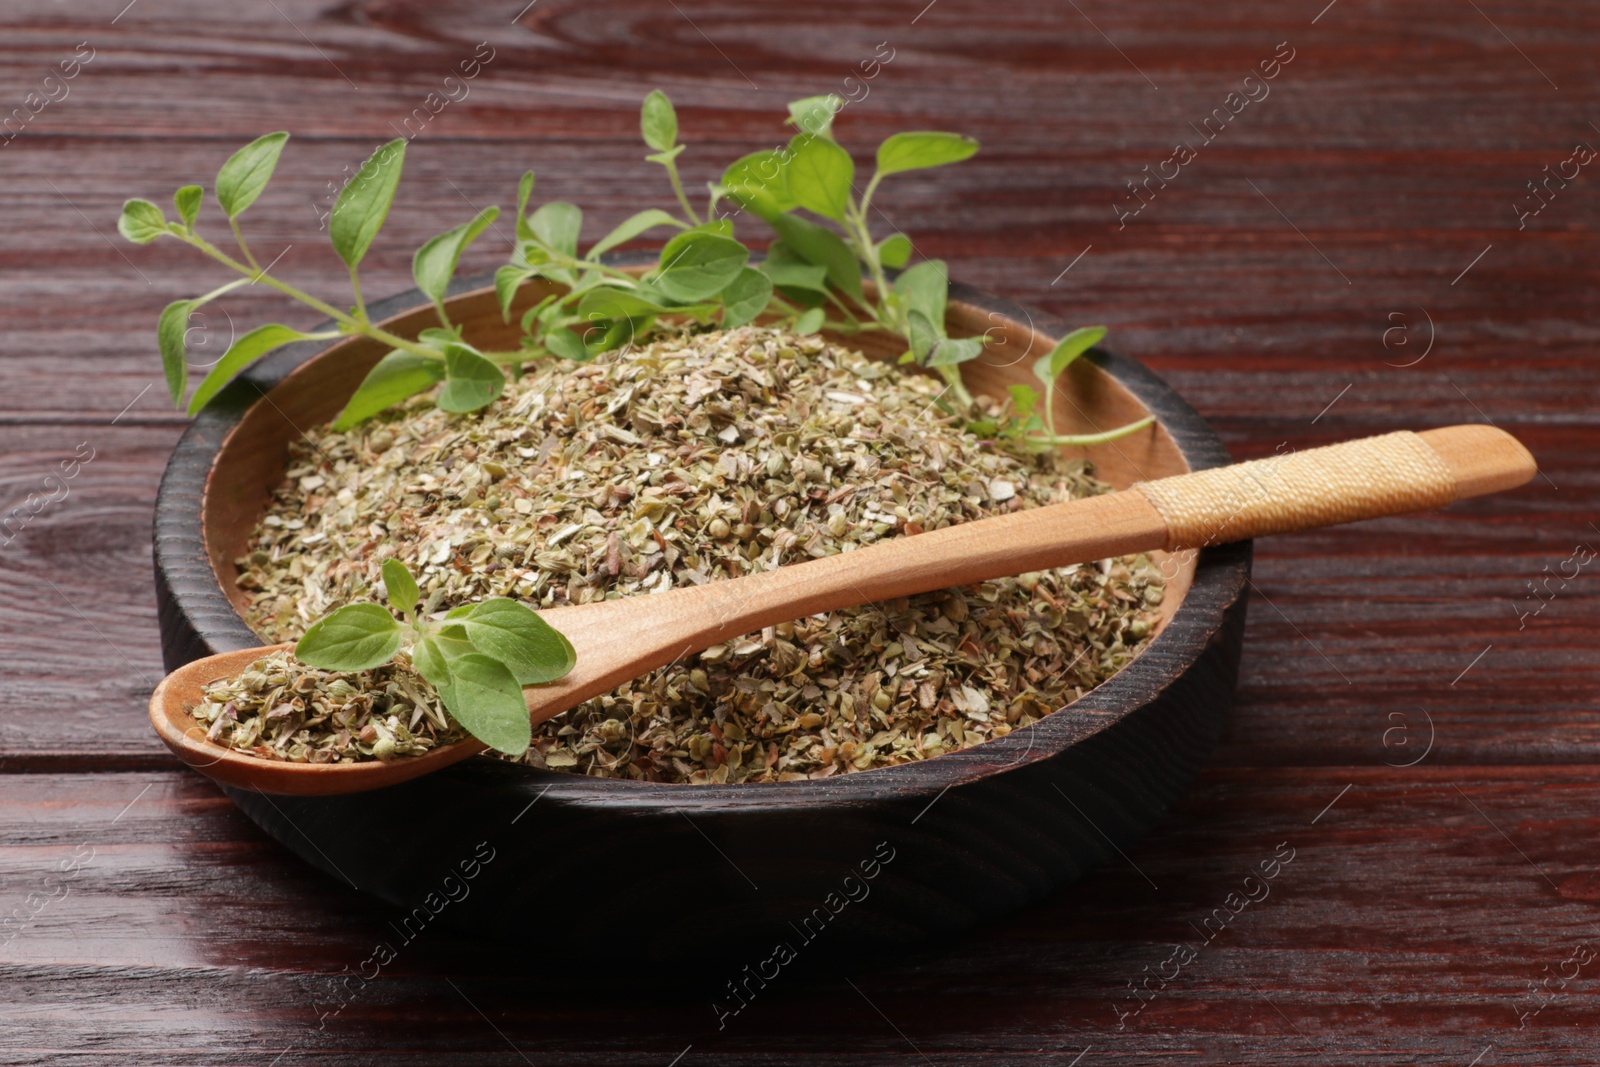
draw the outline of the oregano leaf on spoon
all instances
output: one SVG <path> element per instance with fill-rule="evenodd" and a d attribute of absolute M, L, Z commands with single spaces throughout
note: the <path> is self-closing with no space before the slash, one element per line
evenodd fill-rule
<path fill-rule="evenodd" d="M 552 682 L 568 674 L 575 664 L 575 653 L 570 642 L 525 605 L 505 597 L 456 608 L 437 621 L 419 611 L 420 590 L 411 572 L 397 559 L 389 558 L 382 565 L 383 586 L 390 606 L 407 620 L 405 627 L 385 608 L 373 602 L 343 606 L 313 624 L 295 647 L 294 655 L 304 663 L 324 670 L 350 672 L 373 669 L 395 658 L 410 637 L 412 663 L 418 674 L 436 689 L 447 710 L 462 728 L 490 747 L 514 755 L 525 751 L 531 739 L 531 728 L 521 686 Z"/>

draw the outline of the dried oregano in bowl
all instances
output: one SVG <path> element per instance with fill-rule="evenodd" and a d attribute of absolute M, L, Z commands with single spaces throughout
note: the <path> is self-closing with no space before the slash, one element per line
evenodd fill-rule
<path fill-rule="evenodd" d="M 636 349 L 587 363 L 549 362 L 512 384 L 498 404 L 471 414 L 451 414 L 419 398 L 345 432 L 320 427 L 295 446 L 287 477 L 239 565 L 248 621 L 267 642 L 292 640 L 332 608 L 377 598 L 384 560 L 396 558 L 417 576 L 424 612 L 434 616 L 492 597 L 514 597 L 536 608 L 651 593 L 758 571 L 988 515 L 1106 491 L 1080 463 L 978 437 L 934 402 L 942 386 L 811 336 L 747 325 L 730 331 L 666 330 Z M 756 782 L 818 777 L 921 759 L 1004 735 L 1069 702 L 1125 666 L 1152 633 L 1163 589 L 1158 570 L 1143 556 L 1032 574 L 794 621 L 705 651 L 537 726 L 527 763 L 585 774 L 669 782 Z M 286 680 L 252 697 L 233 682 L 208 702 L 229 720 L 217 733 L 245 730 L 261 754 L 294 759 L 386 758 L 446 740 L 449 724 L 403 658 L 383 668 L 375 699 L 360 707 L 321 699 L 331 676 L 289 661 L 257 670 Z M 260 728 L 237 724 L 265 714 Z"/>

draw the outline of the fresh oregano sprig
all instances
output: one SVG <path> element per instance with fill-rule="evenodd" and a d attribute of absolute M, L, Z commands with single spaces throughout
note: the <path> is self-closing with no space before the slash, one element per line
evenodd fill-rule
<path fill-rule="evenodd" d="M 330 241 L 350 276 L 353 304 L 344 310 L 299 289 L 262 268 L 241 231 L 240 218 L 265 190 L 289 135 L 280 131 L 260 137 L 233 154 L 221 168 L 215 182 L 216 199 L 228 222 L 238 255 L 222 250 L 196 229 L 205 193 L 199 185 L 184 186 L 173 196 L 178 218 L 170 221 L 156 204 L 140 199 L 127 200 L 117 226 L 124 237 L 143 245 L 168 236 L 183 241 L 241 276 L 201 296 L 173 302 L 161 313 L 156 334 L 173 403 L 183 406 L 188 383 L 184 337 L 190 315 L 199 307 L 239 287 L 258 282 L 315 309 L 336 323 L 333 330 L 309 334 L 281 324 L 262 325 L 237 338 L 190 395 L 187 406 L 193 415 L 248 365 L 272 350 L 299 341 L 365 335 L 391 348 L 335 422 L 344 429 L 423 389 L 445 381 L 439 403 L 448 410 L 475 411 L 500 395 L 506 381 L 502 366 L 514 366 L 524 358 L 520 353 L 482 352 L 465 342 L 449 321 L 442 301 L 463 251 L 498 215 L 498 208 L 485 208 L 469 222 L 426 242 L 413 258 L 413 272 L 417 285 L 435 303 L 443 328 L 426 331 L 414 341 L 374 325 L 368 315 L 358 269 L 390 211 L 402 170 L 406 141 L 398 138 L 377 150 L 339 193 L 329 220 Z"/>
<path fill-rule="evenodd" d="M 1027 385 L 1010 385 L 1011 404 L 1005 417 L 975 427 L 987 435 L 1005 439 L 1027 448 L 1044 449 L 1064 445 L 1084 446 L 1112 441 L 1151 424 L 1155 417 L 1149 416 L 1113 430 L 1095 434 L 1059 434 L 1054 419 L 1056 384 L 1074 361 L 1103 339 L 1107 331 L 1105 326 L 1078 328 L 1061 339 L 1051 352 L 1035 361 L 1032 370 L 1043 386 L 1043 395 Z"/>
<path fill-rule="evenodd" d="M 400 138 L 377 150 L 339 194 L 332 213 L 329 238 L 349 273 L 354 304 L 342 311 L 263 270 L 244 240 L 238 218 L 264 191 L 289 135 L 280 131 L 258 139 L 232 155 L 216 177 L 216 196 L 239 250 L 238 258 L 216 247 L 196 231 L 204 190 L 189 184 L 175 193 L 176 222 L 147 200 L 129 200 L 118 223 L 121 233 L 140 244 L 175 236 L 242 276 L 199 297 L 172 302 L 158 320 L 158 342 L 173 400 L 181 405 L 188 386 L 183 335 L 194 310 L 240 286 L 258 281 L 321 312 L 336 324 L 333 330 L 309 335 L 279 323 L 258 327 L 237 339 L 194 391 L 187 406 L 194 414 L 253 360 L 288 343 L 353 335 L 369 336 L 392 349 L 367 375 L 334 424 L 344 429 L 437 385 L 436 405 L 450 412 L 473 412 L 495 401 L 526 362 L 551 356 L 582 362 L 625 347 L 663 316 L 732 328 L 765 316 L 802 333 L 889 331 L 908 346 L 903 359 L 939 373 L 949 385 L 941 402 L 980 432 L 1039 448 L 1109 441 L 1149 425 L 1149 418 L 1097 435 L 1056 433 L 1052 400 L 1059 375 L 1088 347 L 1078 330 L 1035 366 L 1044 391 L 1013 386 L 1010 408 L 1001 419 L 980 418 L 961 380 L 959 365 L 983 353 L 983 337 L 951 338 L 944 325 L 949 287 L 945 262 L 929 259 L 907 267 L 914 248 L 902 232 L 875 240 L 870 224 L 873 198 L 885 177 L 962 162 L 979 150 L 974 139 L 936 130 L 895 133 L 877 147 L 874 171 L 858 194 L 854 160 L 833 136 L 833 118 L 844 103 L 838 96 L 809 97 L 789 104 L 790 122 L 799 129 L 785 146 L 744 156 L 725 169 L 701 214 L 691 204 L 676 163 L 685 150 L 673 104 L 659 89 L 644 98 L 640 125 L 649 160 L 664 168 L 681 216 L 657 207 L 640 210 L 580 253 L 583 213 L 576 204 L 555 200 L 528 211 L 536 179 L 530 170 L 519 182 L 514 253 L 494 278 L 500 306 L 507 321 L 522 286 L 538 278 L 560 287 L 523 313 L 518 350 L 486 353 L 469 344 L 449 318 L 444 298 L 463 252 L 500 214 L 494 206 L 424 244 L 412 259 L 416 285 L 433 303 L 441 325 L 407 340 L 369 321 L 357 268 L 387 217 L 400 177 L 406 142 Z M 675 229 L 652 268 L 641 275 L 603 263 L 605 253 L 654 229 Z M 733 216 L 744 210 L 764 220 L 776 236 L 761 262 L 734 236 Z"/>
<path fill-rule="evenodd" d="M 733 328 L 768 312 L 773 301 L 773 284 L 760 272 L 749 267 L 750 251 L 734 238 L 731 220 L 701 221 L 687 198 L 675 162 L 685 147 L 677 142 L 676 112 L 665 95 L 656 90 L 646 98 L 641 111 L 641 134 L 653 153 L 646 158 L 665 168 L 684 218 L 654 207 L 634 214 L 580 254 L 581 209 L 569 202 L 549 202 L 528 213 L 527 206 L 535 183 L 532 171 L 523 176 L 519 188 L 516 249 L 510 262 L 496 273 L 496 285 L 504 315 L 509 319 L 511 305 L 521 285 L 537 277 L 565 286 L 567 292 L 547 297 L 522 317 L 523 349 L 530 359 L 549 354 L 578 361 L 590 361 L 601 353 L 623 348 L 664 314 Z M 657 268 L 640 276 L 602 263 L 604 253 L 661 226 L 679 230 L 661 250 Z"/>
<path fill-rule="evenodd" d="M 629 218 L 579 258 L 576 251 L 582 213 L 571 203 L 550 203 L 525 216 L 534 175 L 524 175 L 519 203 L 517 251 L 495 280 L 506 318 L 520 285 L 537 276 L 571 287 L 568 295 L 548 298 L 522 317 L 524 351 L 584 360 L 625 345 L 662 315 L 673 314 L 732 327 L 764 315 L 782 320 L 799 333 L 890 331 L 908 343 L 902 360 L 935 370 L 948 382 L 949 409 L 968 416 L 973 429 L 1036 449 L 1114 440 L 1151 424 L 1148 418 L 1100 434 L 1058 434 L 1053 415 L 1054 384 L 1069 365 L 1105 333 L 1081 345 L 1085 330 L 1070 335 L 1034 368 L 1044 387 L 1044 405 L 1031 386 L 1012 387 L 1012 410 L 1002 421 L 977 418 L 958 367 L 984 352 L 984 338 L 951 338 L 944 325 L 949 287 L 946 263 L 930 259 L 906 268 L 914 246 L 902 232 L 875 241 L 869 223 L 872 199 L 885 177 L 962 162 L 979 150 L 974 139 L 935 130 L 894 134 L 878 145 L 875 170 L 858 196 L 854 160 L 833 136 L 833 118 L 844 103 L 836 96 L 809 97 L 789 104 L 790 120 L 799 130 L 784 147 L 744 155 L 711 184 L 704 219 L 694 212 L 675 165 L 685 146 L 678 142 L 678 119 L 666 95 L 655 90 L 641 108 L 641 134 L 652 153 L 645 158 L 664 167 L 684 216 L 650 208 Z M 662 250 L 655 269 L 638 278 L 600 263 L 602 253 L 655 227 L 679 229 Z M 728 202 L 763 219 L 777 236 L 760 262 L 751 265 L 749 250 L 734 238 Z M 864 274 L 874 282 L 871 298 L 861 282 Z M 814 222 L 796 213 L 802 209 L 823 221 Z"/>
<path fill-rule="evenodd" d="M 832 119 L 844 103 L 836 95 L 803 99 L 789 104 L 790 122 L 800 130 L 784 148 L 755 153 L 735 162 L 712 189 L 712 200 L 726 195 L 767 222 L 777 236 L 762 266 L 774 279 L 779 294 L 819 307 L 818 299 L 830 301 L 848 316 L 847 323 L 825 323 L 832 330 L 884 328 L 905 339 L 909 348 L 901 360 L 936 370 L 946 381 L 953 411 L 968 415 L 973 431 L 1005 437 L 1030 448 L 1096 444 L 1128 435 L 1152 423 L 1149 417 L 1100 434 L 1058 434 L 1054 422 L 1054 386 L 1071 362 L 1105 336 L 1104 328 L 1074 331 L 1034 365 L 1044 390 L 1041 421 L 1039 392 L 1027 386 L 1013 386 L 1011 410 L 1002 420 L 976 418 L 958 366 L 983 354 L 984 338 L 950 338 L 945 321 L 949 287 L 946 263 L 933 258 L 905 268 L 914 246 L 899 232 L 875 242 L 869 223 L 872 200 L 884 178 L 909 171 L 941 167 L 969 159 L 980 147 L 972 138 L 934 130 L 891 134 L 876 149 L 874 173 L 857 197 L 853 158 L 834 140 Z M 793 214 L 800 208 L 838 225 L 839 233 Z M 874 281 L 875 297 L 868 301 L 859 280 L 863 272 Z M 864 311 L 864 322 L 838 296 L 842 293 Z M 890 283 L 887 271 L 905 267 Z"/>
<path fill-rule="evenodd" d="M 375 603 L 347 604 L 312 624 L 293 651 L 299 660 L 319 669 L 346 672 L 369 670 L 391 661 L 408 643 L 414 668 L 433 687 L 456 722 L 485 745 L 514 756 L 525 752 L 531 740 L 531 726 L 521 687 L 554 681 L 568 674 L 575 664 L 575 652 L 569 641 L 523 604 L 509 598 L 495 598 L 456 608 L 437 621 L 429 607 L 420 604 L 420 589 L 410 572 L 397 558 L 385 560 L 381 570 L 388 603 L 406 620 L 403 626 L 389 610 Z"/>

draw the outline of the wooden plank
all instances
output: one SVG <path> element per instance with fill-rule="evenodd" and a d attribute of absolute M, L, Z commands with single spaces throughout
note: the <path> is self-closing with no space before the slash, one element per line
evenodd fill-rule
<path fill-rule="evenodd" d="M 7 18 L 6 67 L 41 72 L 86 38 L 100 50 L 71 97 L 114 133 L 238 131 L 263 115 L 365 134 L 384 120 L 382 91 L 434 86 L 483 40 L 498 50 L 472 92 L 489 94 L 489 76 L 500 75 L 546 94 L 539 102 L 585 105 L 624 121 L 615 104 L 634 104 L 647 88 L 663 80 L 694 106 L 749 110 L 793 90 L 852 92 L 842 81 L 885 38 L 897 50 L 868 97 L 901 111 L 995 113 L 995 120 L 1030 125 L 1099 93 L 1123 95 L 1119 108 L 1077 111 L 1078 127 L 1089 144 L 1116 132 L 1121 114 L 1162 106 L 1151 81 L 1173 96 L 1235 82 L 1285 38 L 1293 42 L 1302 99 L 1330 89 L 1376 96 L 1348 120 L 1405 120 L 1413 140 L 1450 145 L 1446 124 L 1485 120 L 1491 133 L 1513 131 L 1518 119 L 1493 99 L 1496 94 L 1533 98 L 1551 90 L 1541 71 L 1569 92 L 1593 85 L 1586 50 L 1587 17 L 1554 0 L 1488 8 L 1493 18 L 1466 20 L 1448 0 L 1430 0 L 1410 7 L 1406 21 L 1347 4 L 1312 23 L 1308 13 L 1256 0 L 1216 12 L 1168 3 L 1157 19 L 1130 11 L 1100 10 L 1093 21 L 1065 16 L 1045 0 L 1025 0 L 996 13 L 973 0 L 943 0 L 930 10 L 863 10 L 838 0 L 786 10 L 728 3 L 680 5 L 681 11 L 637 4 L 538 4 L 513 23 L 507 10 L 417 5 L 392 6 L 354 18 L 307 0 L 287 0 L 221 21 L 199 0 L 121 10 L 114 2 L 95 12 L 23 9 Z M 114 91 L 130 84 L 167 86 L 196 79 L 215 89 L 207 131 L 197 131 L 180 111 L 140 109 L 138 94 Z M 1435 114 L 1425 106 L 1432 95 L 1478 105 L 1462 113 Z M 997 72 L 1017 85 L 1002 111 L 989 106 Z M 307 108 L 308 91 L 325 92 L 339 107 Z M 1037 91 L 1052 86 L 1067 90 L 1062 100 Z"/>
<path fill-rule="evenodd" d="M 138 757 L 148 764 L 160 751 L 141 709 L 162 673 L 155 612 L 150 540 L 152 502 L 165 458 L 178 437 L 178 427 L 122 423 L 114 426 L 54 425 L 0 426 L 0 555 L 6 594 L 0 601 L 0 630 L 6 653 L 0 661 L 0 761 L 61 749 L 82 754 L 87 763 Z"/>
<path fill-rule="evenodd" d="M 342 292 L 342 270 L 321 244 L 316 207 L 334 183 L 484 39 L 496 50 L 466 96 L 417 128 L 397 213 L 367 267 L 374 295 L 407 288 L 410 249 L 485 201 L 506 202 L 522 168 L 539 170 L 541 195 L 575 198 L 591 209 L 593 235 L 666 187 L 636 145 L 636 99 L 657 82 L 676 92 L 693 149 L 683 161 L 693 187 L 738 153 L 778 137 L 782 100 L 841 80 L 884 39 L 895 55 L 839 124 L 858 154 L 898 123 L 952 125 L 980 136 L 986 150 L 964 167 L 890 183 L 877 224 L 903 223 L 926 253 L 950 257 L 955 275 L 1076 320 L 1110 322 L 1115 344 L 1171 374 L 1204 410 L 1272 415 L 1288 403 L 1315 412 L 1345 385 L 1372 411 L 1401 412 L 1418 401 L 1460 406 L 1456 386 L 1486 410 L 1516 398 L 1531 416 L 1571 417 L 1565 389 L 1596 387 L 1585 328 L 1597 267 L 1585 248 L 1600 202 L 1572 187 L 1521 232 L 1511 207 L 1528 182 L 1590 132 L 1580 113 L 1560 105 L 1516 108 L 1545 84 L 1487 23 L 1467 24 L 1454 4 L 1425 4 L 1401 28 L 1354 9 L 1332 11 L 1314 26 L 1263 5 L 1241 5 L 1226 25 L 1197 12 L 1174 11 L 1158 25 L 1097 20 L 1163 88 L 1158 95 L 1086 23 L 1034 2 L 976 28 L 960 3 L 946 0 L 917 22 L 832 8 L 799 26 L 723 4 L 700 13 L 731 48 L 750 48 L 758 92 L 683 17 L 621 7 L 598 20 L 559 5 L 533 8 L 520 27 L 482 11 L 463 18 L 409 8 L 357 26 L 298 2 L 217 27 L 187 5 L 131 10 L 113 28 L 76 15 L 25 23 L 0 46 L 18 101 L 31 89 L 22 71 L 44 69 L 85 35 L 105 43 L 71 86 L 4 149 L 9 196 L 31 223 L 27 240 L 0 243 L 0 338 L 12 353 L 0 409 L 115 413 L 157 375 L 150 324 L 165 301 L 218 280 L 188 249 L 127 247 L 112 232 L 117 205 L 128 194 L 160 199 L 184 180 L 207 179 L 232 144 L 277 125 L 298 134 L 271 195 L 252 210 L 248 227 L 262 250 L 290 250 L 283 269 L 319 291 Z M 1285 37 L 1297 51 L 1266 98 L 1246 109 L 1124 228 L 1111 205 L 1232 88 Z M 1495 20 L 1569 93 L 1595 85 L 1582 40 L 1563 8 L 1543 3 Z M 254 293 L 231 298 L 207 318 L 212 348 L 243 321 L 314 319 Z M 142 104 L 172 86 L 209 103 L 206 127 Z M 1447 348 L 1409 374 L 1384 367 L 1418 353 L 1427 315 Z M 93 360 L 102 388 L 75 396 L 59 367 Z M 1408 47 L 1416 77 L 1398 78 L 1378 53 Z M 189 63 L 167 43 L 180 24 L 207 62 Z M 505 249 L 491 234 L 474 266 L 490 266 Z M 1001 81 L 1013 87 L 1000 110 L 984 89 Z M 1494 247 L 1457 285 L 1451 281 L 1489 245 Z M 765 45 L 776 32 L 789 44 L 782 56 Z M 161 412 L 159 389 L 136 410 Z M 1520 338 L 1538 349 L 1505 358 Z M 90 305 L 63 316 L 63 299 Z"/>
<path fill-rule="evenodd" d="M 888 1062 L 922 1054 L 930 1063 L 1066 1063 L 1088 1046 L 1087 1064 L 1227 1061 L 1246 1064 L 1467 1062 L 1490 1046 L 1484 1063 L 1580 1062 L 1600 1013 L 1600 962 L 1568 963 L 1579 944 L 1600 945 L 1589 843 L 1600 828 L 1600 779 L 1592 767 L 1478 770 L 1460 789 L 1461 770 L 1420 768 L 1210 771 L 1164 823 L 1119 861 L 1036 907 L 908 961 L 878 960 L 808 979 L 782 974 L 722 1022 L 711 1003 L 732 1007 L 719 971 L 707 985 L 606 961 L 599 979 L 575 979 L 570 965 L 465 946 L 431 929 L 404 944 L 386 908 L 303 866 L 245 822 L 206 782 L 185 774 L 0 775 L 0 906 L 24 913 L 0 951 L 1 1048 L 10 1062 L 167 1063 L 368 1063 L 374 1050 L 423 1062 L 521 1062 L 665 1063 L 693 1044 L 685 1063 Z M 1565 971 L 1558 997 L 1518 1026 L 1530 983 Z M 395 961 L 351 982 L 341 1011 L 338 979 L 358 972 L 380 942 L 395 947 Z M 573 921 L 648 921 L 647 906 L 635 916 L 588 916 L 578 904 Z M 1195 954 L 1178 967 L 1175 945 Z"/>

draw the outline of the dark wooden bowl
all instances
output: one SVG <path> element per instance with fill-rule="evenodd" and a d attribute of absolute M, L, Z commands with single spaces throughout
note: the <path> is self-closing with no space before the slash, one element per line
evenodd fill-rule
<path fill-rule="evenodd" d="M 1070 706 L 1001 739 L 927 761 L 815 781 L 727 786 L 680 786 L 580 777 L 476 757 L 429 777 L 368 794 L 320 798 L 268 797 L 228 788 L 231 799 L 261 827 L 310 864 L 408 911 L 394 921 L 396 945 L 435 925 L 553 958 L 668 963 L 741 978 L 746 963 L 761 975 L 787 963 L 781 944 L 810 963 L 841 953 L 853 958 L 955 931 L 1042 897 L 1107 860 L 1150 827 L 1188 784 L 1210 750 L 1234 693 L 1251 552 L 1248 542 L 1165 561 L 1171 578 L 1159 636 L 1127 668 Z M 165 665 L 262 643 L 241 618 L 233 563 L 282 478 L 288 444 L 300 431 L 333 417 L 382 350 L 360 338 L 327 348 L 308 342 L 261 361 L 197 417 L 176 448 L 161 484 L 155 518 L 156 577 Z M 1157 377 L 1134 361 L 1097 350 L 1075 365 L 1058 410 L 1058 424 L 1084 432 L 1154 413 L 1159 427 L 1084 453 L 1114 486 L 1228 462 L 1226 449 L 1199 416 Z M 951 291 L 950 332 L 990 337 L 989 355 L 964 366 L 975 392 L 1025 380 L 1062 327 L 1009 302 L 957 285 Z M 450 313 L 479 344 L 505 348 L 515 343 L 484 280 L 457 286 Z M 434 321 L 426 300 L 414 291 L 373 306 L 373 315 L 408 337 Z"/>

